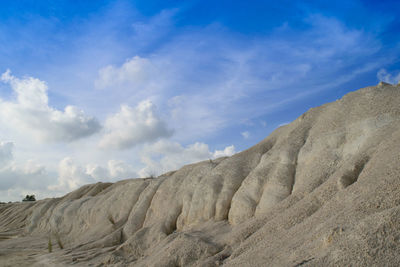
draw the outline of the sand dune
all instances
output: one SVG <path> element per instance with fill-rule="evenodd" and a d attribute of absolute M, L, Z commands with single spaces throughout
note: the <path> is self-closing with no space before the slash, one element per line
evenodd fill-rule
<path fill-rule="evenodd" d="M 153 179 L 132 179 L 113 183 L 100 183 L 87 185 L 60 198 L 40 200 L 36 202 L 7 204 L 0 205 L 0 266 L 17 266 L 28 263 L 34 266 L 108 266 L 328 266 L 400 266 L 400 87 L 381 83 L 345 95 L 342 99 L 310 110 L 291 123 L 277 129 L 269 136 L 254 147 L 230 157 L 196 163 Z M 48 251 L 50 239 L 53 252 Z"/>

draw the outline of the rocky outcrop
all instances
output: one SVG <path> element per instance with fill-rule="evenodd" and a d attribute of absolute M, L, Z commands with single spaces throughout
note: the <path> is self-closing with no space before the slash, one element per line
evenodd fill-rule
<path fill-rule="evenodd" d="M 382 83 L 375 87 L 368 87 L 345 95 L 342 99 L 310 110 L 288 125 L 278 128 L 268 137 L 254 147 L 230 157 L 196 163 L 153 179 L 133 179 L 112 183 L 99 183 L 85 186 L 61 198 L 41 200 L 36 202 L 0 205 L 0 253 L 0 262 L 3 248 L 30 238 L 39 239 L 34 255 L 29 259 L 36 265 L 56 264 L 135 266 L 258 266 L 269 265 L 290 266 L 369 265 L 400 266 L 400 139 L 400 87 Z M 47 253 L 49 238 L 56 244 L 61 242 L 62 246 L 53 245 L 55 251 Z"/>

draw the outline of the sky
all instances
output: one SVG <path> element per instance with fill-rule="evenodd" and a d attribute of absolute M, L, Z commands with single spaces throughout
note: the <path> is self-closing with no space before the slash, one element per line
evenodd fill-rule
<path fill-rule="evenodd" d="M 275 129 L 295 119 L 310 108 L 334 101 L 347 93 L 383 81 L 397 84 L 400 78 L 400 1 L 207 1 L 159 1 L 155 0 L 137 1 L 78 1 L 20 0 L 2 2 L 0 10 L 0 201 L 18 201 L 28 194 L 35 194 L 37 199 L 60 196 L 85 184 L 159 175 L 189 163 L 231 155 L 246 149 L 259 142 Z"/>

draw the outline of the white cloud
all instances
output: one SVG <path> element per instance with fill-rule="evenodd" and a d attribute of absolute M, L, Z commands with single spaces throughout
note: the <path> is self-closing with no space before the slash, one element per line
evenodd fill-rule
<path fill-rule="evenodd" d="M 388 73 L 386 69 L 380 69 L 377 73 L 377 78 L 381 81 L 392 84 L 396 84 L 400 82 L 400 72 L 397 73 L 397 76 L 396 74 Z"/>
<path fill-rule="evenodd" d="M 143 86 L 147 84 L 152 81 L 153 76 L 158 72 L 157 68 L 153 65 L 149 59 L 144 58 L 138 56 L 128 59 L 121 67 L 117 67 L 109 65 L 99 70 L 98 78 L 95 82 L 95 86 L 99 88 L 104 88 L 118 86 L 125 84 L 129 84 L 131 86 Z"/>
<path fill-rule="evenodd" d="M 13 155 L 14 146 L 12 142 L 0 142 L 0 201 L 21 200 L 22 192 L 26 192 L 30 194 L 41 191 L 47 191 L 46 186 L 52 181 L 44 166 L 32 160 L 29 160 L 23 163 L 17 163 Z M 15 193 L 10 194 L 11 191 Z"/>
<path fill-rule="evenodd" d="M 127 105 L 122 105 L 119 112 L 107 118 L 105 125 L 105 133 L 100 142 L 100 147 L 104 148 L 121 149 L 126 149 L 142 143 L 154 141 L 162 137 L 171 137 L 172 131 L 168 129 L 166 124 L 157 114 L 155 105 L 147 100 L 140 102 L 134 109 Z"/>
<path fill-rule="evenodd" d="M 119 179 L 126 178 L 133 178 L 138 177 L 132 166 L 128 164 L 123 161 L 117 160 L 109 160 L 107 165 L 110 176 L 108 177 L 115 178 L 121 178 Z"/>
<path fill-rule="evenodd" d="M 133 167 L 123 161 L 117 160 L 109 160 L 107 164 L 107 168 L 100 166 L 96 164 L 88 164 L 86 167 L 86 173 L 93 177 L 95 179 L 100 181 L 101 180 L 120 179 L 133 178 L 138 177 L 137 173 L 135 172 Z"/>
<path fill-rule="evenodd" d="M 113 160 L 109 160 L 106 167 L 103 167 L 97 164 L 87 164 L 86 166 L 82 166 L 74 162 L 74 161 L 71 157 L 67 157 L 60 161 L 58 169 L 58 177 L 57 184 L 50 185 L 48 189 L 66 193 L 76 189 L 83 185 L 100 181 L 102 182 L 119 180 L 129 178 L 134 178 L 138 176 L 131 166 L 123 161 Z"/>
<path fill-rule="evenodd" d="M 215 152 L 211 152 L 207 144 L 198 142 L 188 145 L 185 147 L 180 144 L 179 143 L 165 140 L 161 140 L 153 144 L 145 146 L 141 153 L 141 160 L 147 166 L 138 172 L 141 177 L 147 177 L 153 175 L 159 175 L 165 172 L 178 169 L 184 165 L 208 159 L 226 156 L 230 156 L 235 153 L 235 149 L 233 145 L 227 147 L 223 150 L 216 150 Z"/>
<path fill-rule="evenodd" d="M 21 79 L 12 76 L 8 69 L 1 77 L 1 81 L 10 84 L 17 97 L 16 101 L 11 102 L 0 100 L 0 121 L 19 133 L 25 133 L 30 136 L 32 135 L 42 142 L 70 142 L 91 135 L 101 129 L 100 125 L 96 119 L 87 115 L 76 107 L 72 106 L 66 106 L 63 112 L 48 106 L 47 84 L 39 79 L 29 77 Z"/>
<path fill-rule="evenodd" d="M 19 201 L 25 194 L 35 194 L 39 200 L 45 197 L 53 197 L 62 195 L 78 188 L 83 185 L 100 181 L 114 181 L 129 178 L 139 177 L 132 166 L 120 160 L 109 160 L 105 167 L 97 164 L 88 164 L 85 166 L 75 162 L 71 157 L 66 157 L 59 162 L 57 172 L 48 172 L 44 165 L 40 164 L 33 160 L 22 161 L 14 158 L 14 146 L 12 142 L 0 142 L 0 201 Z"/>
<path fill-rule="evenodd" d="M 74 163 L 74 162 L 70 157 L 66 157 L 59 163 L 58 172 L 58 184 L 49 186 L 49 190 L 62 191 L 70 191 L 76 189 L 82 185 L 95 182 L 95 180 L 93 177 L 86 173 L 86 170 L 80 166 Z"/>
<path fill-rule="evenodd" d="M 0 142 L 0 169 L 10 161 L 12 160 L 13 156 L 12 151 L 14 146 L 12 142 Z"/>
<path fill-rule="evenodd" d="M 241 136 L 242 135 L 244 139 L 248 139 L 250 136 L 250 132 L 248 131 L 243 131 L 245 132 L 241 132 Z"/>
<path fill-rule="evenodd" d="M 48 172 L 44 166 L 32 160 L 29 160 L 22 164 L 18 164 L 14 159 L 10 160 L 7 164 L 0 166 L 0 201 L 16 201 L 21 200 L 21 197 L 27 194 L 35 194 L 38 200 L 46 197 L 50 197 L 61 196 L 86 184 L 93 183 L 100 181 L 105 182 L 138 177 L 138 174 L 134 171 L 132 166 L 122 161 L 113 160 L 109 160 L 105 168 L 97 164 L 90 164 L 83 166 L 77 163 L 71 157 L 66 157 L 60 161 L 57 172 Z"/>
<path fill-rule="evenodd" d="M 236 153 L 234 145 L 230 145 L 232 146 L 228 146 L 223 150 L 216 150 L 213 154 L 213 158 L 225 157 L 226 156 L 231 156 Z"/>

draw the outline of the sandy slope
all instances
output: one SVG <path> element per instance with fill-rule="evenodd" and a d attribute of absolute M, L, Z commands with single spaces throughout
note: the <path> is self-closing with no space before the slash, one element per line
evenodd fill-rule
<path fill-rule="evenodd" d="M 288 125 L 279 128 L 257 145 L 232 157 L 192 164 L 154 179 L 134 179 L 121 181 L 115 184 L 101 183 L 85 186 L 61 198 L 44 200 L 33 203 L 6 204 L 0 206 L 0 265 L 18 266 L 21 261 L 38 266 L 55 266 L 59 265 L 96 266 L 110 265 L 119 266 L 270 266 L 400 266 L 400 87 L 384 84 L 368 87 L 345 95 L 342 99 L 310 110 Z M 48 238 L 52 240 L 53 253 L 48 252 Z"/>

